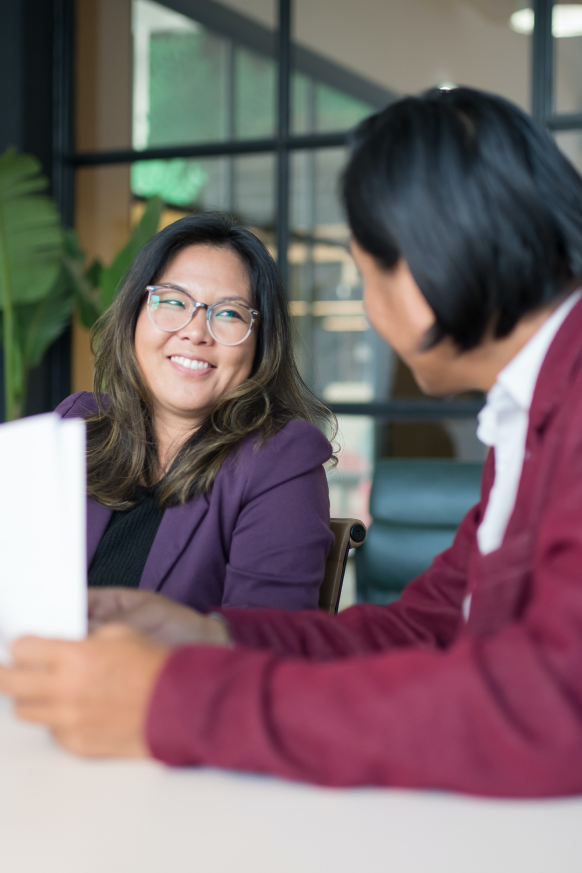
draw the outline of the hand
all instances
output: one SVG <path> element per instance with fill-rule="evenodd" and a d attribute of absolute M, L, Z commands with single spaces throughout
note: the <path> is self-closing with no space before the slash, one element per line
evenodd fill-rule
<path fill-rule="evenodd" d="M 12 648 L 13 663 L 11 667 L 0 666 L 0 690 L 14 698 L 16 715 L 25 720 L 45 724 L 64 748 L 77 754 L 94 757 L 149 757 L 144 733 L 148 706 L 156 680 L 171 650 L 142 637 L 129 628 L 112 624 L 84 641 L 74 642 L 26 637 L 17 641 Z"/>
<path fill-rule="evenodd" d="M 225 624 L 217 618 L 206 616 L 188 607 L 179 604 L 155 593 L 119 587 L 89 589 L 89 627 L 91 631 L 107 623 L 113 622 L 128 625 L 151 639 L 163 644 L 171 646 L 194 644 L 229 646 L 232 642 Z"/>

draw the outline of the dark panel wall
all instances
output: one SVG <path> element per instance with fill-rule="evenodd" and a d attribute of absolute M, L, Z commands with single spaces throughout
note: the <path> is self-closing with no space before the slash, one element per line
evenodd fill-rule
<path fill-rule="evenodd" d="M 0 153 L 10 146 L 16 146 L 20 151 L 32 153 L 40 160 L 46 175 L 51 179 L 53 167 L 53 121 L 55 109 L 53 98 L 53 61 L 55 0 L 0 0 Z M 67 394 L 70 380 L 69 359 L 70 339 L 66 335 L 48 352 L 40 366 L 30 376 L 27 409 L 28 414 L 50 410 Z M 3 410 L 3 389 L 2 366 L 0 360 L 0 418 Z"/>

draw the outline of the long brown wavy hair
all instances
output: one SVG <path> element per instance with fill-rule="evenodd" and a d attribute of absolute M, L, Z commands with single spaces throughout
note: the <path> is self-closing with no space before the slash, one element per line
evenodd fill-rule
<path fill-rule="evenodd" d="M 158 487 L 158 497 L 161 508 L 183 503 L 210 490 L 220 468 L 232 450 L 249 434 L 255 434 L 258 446 L 282 429 L 292 418 L 310 421 L 335 435 L 337 427 L 334 415 L 312 394 L 299 375 L 292 350 L 290 322 L 285 294 L 275 265 L 265 245 L 250 231 L 237 225 L 231 217 L 217 212 L 186 216 L 165 228 L 147 243 L 134 262 L 111 307 L 96 324 L 92 341 L 95 358 L 94 394 L 99 411 L 87 417 L 87 476 L 89 496 L 114 509 L 127 509 L 136 502 L 139 486 L 155 487 L 161 475 L 153 418 L 153 399 L 137 361 L 134 344 L 136 322 L 143 303 L 147 285 L 155 283 L 173 257 L 184 247 L 201 244 L 215 246 L 237 253 L 249 274 L 252 305 L 260 312 L 256 351 L 250 378 L 221 396 L 201 426 L 184 442 Z"/>

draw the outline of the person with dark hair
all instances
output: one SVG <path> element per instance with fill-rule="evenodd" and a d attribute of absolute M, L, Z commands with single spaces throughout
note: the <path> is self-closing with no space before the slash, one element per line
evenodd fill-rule
<path fill-rule="evenodd" d="M 329 525 L 329 498 L 323 465 L 331 457 L 331 446 L 316 424 L 331 425 L 332 415 L 309 391 L 297 372 L 292 351 L 287 303 L 274 262 L 260 239 L 223 214 L 203 214 L 184 217 L 159 232 L 138 255 L 112 305 L 98 324 L 95 339 L 95 393 L 80 392 L 65 400 L 57 409 L 64 417 L 81 416 L 87 421 L 88 579 L 90 587 L 119 586 L 162 592 L 173 600 L 204 610 L 217 606 L 316 609 L 327 554 L 333 537 Z"/>
<path fill-rule="evenodd" d="M 315 612 L 222 610 L 218 616 L 204 616 L 145 592 L 101 591 L 91 594 L 90 614 L 97 631 L 83 643 L 24 638 L 13 646 L 14 667 L 0 669 L 0 688 L 14 696 L 20 717 L 47 724 L 64 747 L 83 755 L 149 755 L 178 766 L 202 764 L 273 774 L 335 786 L 372 785 L 436 788 L 500 796 L 544 796 L 582 793 L 582 300 L 582 181 L 547 133 L 507 100 L 466 88 L 402 99 L 360 126 L 344 177 L 344 200 L 353 235 L 353 254 L 363 276 L 366 311 L 377 332 L 399 352 L 424 390 L 436 397 L 475 388 L 488 393 L 478 432 L 492 449 L 485 463 L 481 501 L 463 520 L 453 544 L 389 606 L 357 605 L 334 617 Z"/>

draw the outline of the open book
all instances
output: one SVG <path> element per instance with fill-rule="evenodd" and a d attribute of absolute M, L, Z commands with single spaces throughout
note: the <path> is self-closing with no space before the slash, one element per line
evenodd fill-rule
<path fill-rule="evenodd" d="M 9 645 L 18 637 L 29 634 L 52 638 L 79 639 L 87 635 L 85 425 L 81 420 L 63 420 L 56 414 L 50 413 L 0 425 L 0 660 L 9 661 Z"/>

